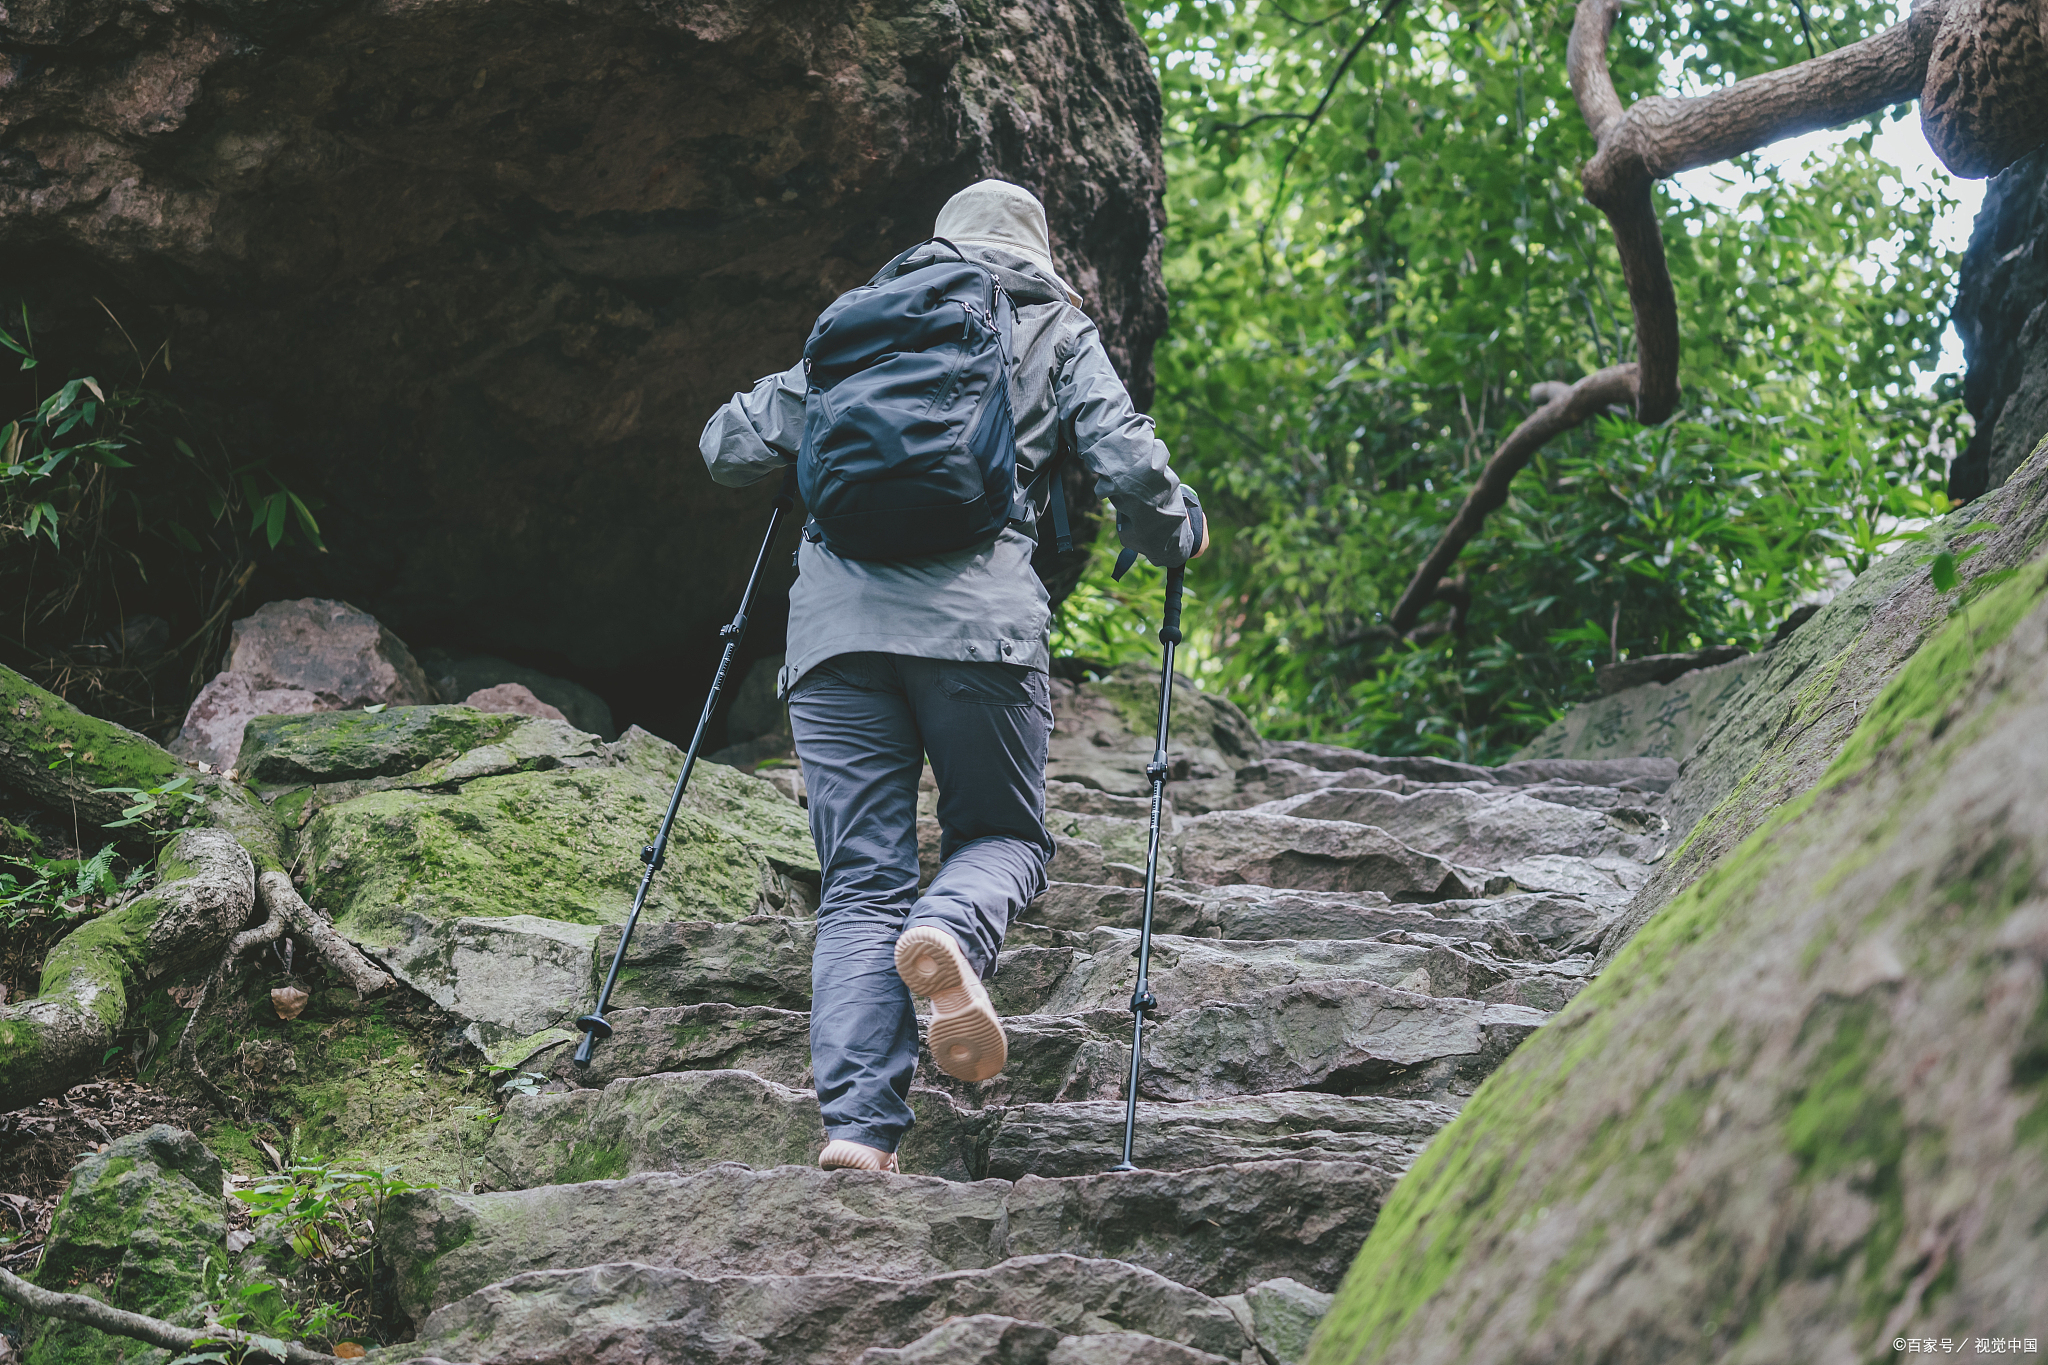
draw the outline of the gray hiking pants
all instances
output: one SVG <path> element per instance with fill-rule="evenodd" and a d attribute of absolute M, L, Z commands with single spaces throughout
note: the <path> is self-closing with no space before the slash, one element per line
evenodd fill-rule
<path fill-rule="evenodd" d="M 867 652 L 838 655 L 808 671 L 790 693 L 789 711 L 824 881 L 813 961 L 811 1037 L 814 1078 L 826 1135 L 893 1152 L 914 1120 L 907 1100 L 918 1055 L 918 1031 L 910 995 L 894 968 L 894 944 L 905 929 L 928 924 L 951 931 L 978 972 L 989 974 L 1010 921 L 1042 890 L 1054 842 L 1044 826 L 1044 776 L 1052 718 L 1047 675 L 1021 666 Z M 942 868 L 920 896 L 916 825 L 918 784 L 927 755 L 938 783 Z"/>

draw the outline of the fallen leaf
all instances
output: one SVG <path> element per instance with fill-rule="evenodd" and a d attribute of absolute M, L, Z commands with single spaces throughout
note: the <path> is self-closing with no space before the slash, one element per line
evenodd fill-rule
<path fill-rule="evenodd" d="M 266 1140 L 259 1138 L 255 1141 L 269 1158 L 275 1169 L 282 1171 L 283 1167 L 282 1157 L 278 1150 Z"/>
<path fill-rule="evenodd" d="M 358 1343 L 343 1341 L 335 1344 L 334 1353 L 337 1358 L 346 1359 L 363 1358 L 367 1356 L 367 1349 Z"/>
<path fill-rule="evenodd" d="M 190 1008 L 198 996 L 201 986 L 175 986 L 166 988 L 168 996 L 181 1008 Z"/>
<path fill-rule="evenodd" d="M 297 987 L 288 986 L 272 989 L 270 995 L 278 1017 L 284 1020 L 296 1019 L 302 1013 L 309 998 L 309 993 Z"/>

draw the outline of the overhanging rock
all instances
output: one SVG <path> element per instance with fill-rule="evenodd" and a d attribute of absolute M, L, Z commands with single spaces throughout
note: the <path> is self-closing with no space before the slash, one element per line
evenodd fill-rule
<path fill-rule="evenodd" d="M 1027 184 L 1046 200 L 1056 252 L 1141 400 L 1149 396 L 1151 346 L 1166 322 L 1158 243 L 1163 214 L 1159 96 L 1140 40 L 1117 2 L 935 0 L 662 6 L 622 0 L 462 0 L 426 6 L 301 0 L 269 5 L 41 0 L 0 10 L 0 45 L 17 54 L 0 111 L 0 253 L 33 288 L 45 350 L 128 372 L 131 349 L 94 300 L 104 297 L 145 354 L 169 337 L 173 382 L 233 413 L 236 443 L 315 498 L 331 552 L 266 568 L 261 595 L 348 597 L 408 639 L 620 669 L 708 636 L 738 594 L 771 492 L 715 489 L 694 453 L 695 434 L 728 393 L 793 362 L 818 308 L 926 232 L 948 195 L 987 174 Z"/>

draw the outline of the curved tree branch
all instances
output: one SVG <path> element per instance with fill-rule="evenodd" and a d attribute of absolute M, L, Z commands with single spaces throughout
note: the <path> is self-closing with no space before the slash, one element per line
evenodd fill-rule
<path fill-rule="evenodd" d="M 1636 332 L 1637 362 L 1608 367 L 1553 395 L 1502 442 L 1436 547 L 1417 570 L 1388 620 L 1395 635 L 1408 635 L 1462 548 L 1505 500 L 1512 478 L 1548 440 L 1585 422 L 1609 404 L 1626 403 L 1638 421 L 1648 426 L 1667 420 L 1678 404 L 1680 340 L 1675 297 L 1652 195 L 1657 180 L 1755 150 L 1785 137 L 1849 122 L 1918 96 L 1935 82 L 1929 60 L 1947 20 L 1974 6 L 2002 6 L 2014 12 L 2031 7 L 2048 23 L 2048 0 L 1916 0 L 1908 20 L 1858 43 L 1694 97 L 1650 96 L 1624 109 L 1611 77 L 1606 52 L 1621 0 L 1578 0 L 1566 55 L 1569 84 L 1598 149 L 1580 173 L 1587 197 L 1609 220 L 1627 284 Z M 2006 91 L 2006 105 L 2023 98 L 2025 90 Z"/>
<path fill-rule="evenodd" d="M 1628 362 L 1595 372 L 1571 385 L 1542 385 L 1535 394 L 1548 400 L 1513 430 L 1487 462 L 1470 493 L 1434 549 L 1413 576 L 1388 622 L 1398 636 L 1412 631 L 1421 610 L 1437 598 L 1440 582 L 1467 542 L 1481 529 L 1487 516 L 1504 504 L 1512 479 L 1549 440 L 1584 423 L 1609 406 L 1627 404 L 1633 399 L 1637 365 Z"/>

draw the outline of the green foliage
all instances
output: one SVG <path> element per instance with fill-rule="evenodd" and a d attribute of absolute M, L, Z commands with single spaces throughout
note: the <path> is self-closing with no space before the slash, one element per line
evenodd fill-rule
<path fill-rule="evenodd" d="M 47 383 L 28 309 L 20 305 L 0 325 L 0 346 L 20 359 L 0 394 L 0 412 L 20 412 L 0 426 L 0 598 L 20 605 L 0 628 L 0 654 L 54 692 L 134 725 L 147 726 L 178 705 L 217 656 L 227 610 L 246 583 L 258 556 L 298 540 L 322 548 L 314 508 L 259 461 L 238 461 L 219 434 L 220 419 L 186 408 L 168 386 L 168 346 L 146 360 L 137 353 L 133 377 L 122 381 L 79 371 Z"/>
<path fill-rule="evenodd" d="M 0 855 L 0 985 L 7 987 L 9 1000 L 35 994 L 41 968 L 51 946 L 84 923 L 100 915 L 151 875 L 146 863 L 121 872 L 117 866 L 117 847 L 110 843 L 89 859 L 44 858 L 38 855 Z"/>
<path fill-rule="evenodd" d="M 190 776 L 181 776 L 158 785 L 146 788 L 116 787 L 95 789 L 96 794 L 114 794 L 129 798 L 131 804 L 124 808 L 119 819 L 105 823 L 104 828 L 119 829 L 145 824 L 160 828 L 189 823 L 192 817 L 206 802 L 205 796 L 193 788 Z"/>
<path fill-rule="evenodd" d="M 1168 109 L 1170 334 L 1157 353 L 1161 433 L 1214 512 L 1217 550 L 1189 574 L 1203 601 L 1188 619 L 1197 675 L 1231 693 L 1265 729 L 1379 749 L 1499 759 L 1593 687 L 1593 668 L 1609 658 L 1724 643 L 1760 645 L 1798 599 L 1859 570 L 1922 519 L 1947 509 L 1940 487 L 1960 406 L 1949 384 L 1926 393 L 1915 372 L 1932 367 L 1953 263 L 1933 244 L 1937 199 L 1902 192 L 1871 148 L 1876 121 L 1794 178 L 1746 159 L 1747 193 L 1731 212 L 1664 186 L 1658 199 L 1684 336 L 1684 408 L 1653 431 L 1614 416 L 1551 444 L 1459 561 L 1473 600 L 1459 631 L 1435 607 L 1416 643 L 1390 649 L 1383 619 L 1495 446 L 1533 407 L 1528 390 L 1633 356 L 1632 322 L 1609 230 L 1578 188 L 1576 169 L 1594 150 L 1564 77 L 1570 7 L 1525 8 L 1514 0 L 1298 10 L 1263 0 L 1192 0 L 1133 11 L 1152 48 Z M 1628 14 L 1611 46 L 1623 99 L 1710 86 L 1804 58 L 1808 44 L 1795 6 L 1779 0 L 1731 10 L 1692 2 Z M 1112 658 L 1144 634 L 1103 623 L 1117 596 L 1098 567 L 1062 615 L 1061 652 Z M 1889 24 L 1888 7 L 1853 2 L 1809 14 L 1820 47 L 1837 46 Z"/>

